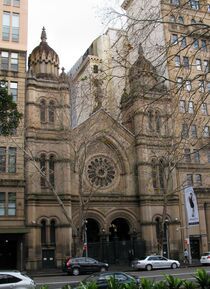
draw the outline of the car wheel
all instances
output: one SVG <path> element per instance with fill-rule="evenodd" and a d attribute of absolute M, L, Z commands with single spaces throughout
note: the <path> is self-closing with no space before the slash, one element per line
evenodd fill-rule
<path fill-rule="evenodd" d="M 103 272 L 107 271 L 106 267 L 101 267 L 100 271 Z"/>
<path fill-rule="evenodd" d="M 79 268 L 74 268 L 72 269 L 72 273 L 74 276 L 78 276 L 80 273 Z"/>
<path fill-rule="evenodd" d="M 146 270 L 149 271 L 153 270 L 152 269 L 152 264 L 151 266 L 150 264 L 146 266 Z"/>
<path fill-rule="evenodd" d="M 178 267 L 176 263 L 172 263 L 171 267 L 172 269 L 176 269 Z"/>

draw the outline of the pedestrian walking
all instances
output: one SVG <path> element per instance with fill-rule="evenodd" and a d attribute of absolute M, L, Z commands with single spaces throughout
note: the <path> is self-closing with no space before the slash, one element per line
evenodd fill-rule
<path fill-rule="evenodd" d="M 189 254 L 187 249 L 185 247 L 184 252 L 184 262 L 185 264 L 189 264 Z"/>

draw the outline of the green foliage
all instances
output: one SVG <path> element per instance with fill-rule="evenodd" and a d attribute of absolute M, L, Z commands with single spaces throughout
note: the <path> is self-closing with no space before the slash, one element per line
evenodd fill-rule
<path fill-rule="evenodd" d="M 123 284 L 123 289 L 138 289 L 139 287 L 139 286 L 133 279 L 133 281 L 129 283 Z"/>
<path fill-rule="evenodd" d="M 71 286 L 69 285 L 65 285 L 61 288 L 64 289 L 71 289 Z"/>
<path fill-rule="evenodd" d="M 44 285 L 39 288 L 40 289 L 49 289 L 48 285 Z"/>
<path fill-rule="evenodd" d="M 123 285 L 124 284 L 120 284 L 118 280 L 116 278 L 112 277 L 108 280 L 108 289 L 122 289 Z"/>
<path fill-rule="evenodd" d="M 143 289 L 149 289 L 153 288 L 153 286 L 154 282 L 152 280 L 144 278 L 141 279 L 140 288 Z"/>
<path fill-rule="evenodd" d="M 196 278 L 196 282 L 200 287 L 202 289 L 209 289 L 210 287 L 210 275 L 203 269 L 199 269 L 195 272 L 197 273 L 193 276 Z"/>
<path fill-rule="evenodd" d="M 166 284 L 166 288 L 169 289 L 179 289 L 182 285 L 183 281 L 181 279 L 173 277 L 172 275 L 167 275 L 165 276 Z"/>
<path fill-rule="evenodd" d="M 82 283 L 81 282 L 77 288 L 80 289 L 97 289 L 98 287 L 96 283 L 97 282 L 88 282 L 84 284 Z"/>
<path fill-rule="evenodd" d="M 202 269 L 198 269 L 194 277 L 196 278 L 196 282 L 187 280 L 181 280 L 180 278 L 176 278 L 171 275 L 165 275 L 165 280 L 158 281 L 156 282 L 150 279 L 144 278 L 142 278 L 140 284 L 138 285 L 135 281 L 128 283 L 124 284 L 120 284 L 118 280 L 114 278 L 110 278 L 110 280 L 108 280 L 108 289 L 210 289 L 210 276 L 206 271 Z M 96 283 L 94 282 L 90 282 L 88 283 L 84 283 L 86 284 L 81 283 L 76 287 L 79 289 L 97 289 L 98 287 Z M 71 285 L 66 285 L 61 288 L 64 289 L 71 289 Z M 38 289 L 48 289 L 47 285 L 43 286 Z"/>
<path fill-rule="evenodd" d="M 165 281 L 164 281 L 160 280 L 162 281 L 154 282 L 152 289 L 166 289 L 166 285 Z"/>
<path fill-rule="evenodd" d="M 186 289 L 195 289 L 197 287 L 195 283 L 193 281 L 185 280 L 183 282 L 183 288 Z"/>
<path fill-rule="evenodd" d="M 22 114 L 18 112 L 17 108 L 17 104 L 13 101 L 12 95 L 8 94 L 8 90 L 5 81 L 0 81 L 0 134 L 6 136 L 11 135 L 13 132 L 18 126 L 21 118 L 22 118 Z"/>

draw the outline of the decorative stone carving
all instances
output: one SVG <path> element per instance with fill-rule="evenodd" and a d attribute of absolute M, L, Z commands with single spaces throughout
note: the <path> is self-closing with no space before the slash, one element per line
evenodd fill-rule
<path fill-rule="evenodd" d="M 103 188 L 109 186 L 113 181 L 115 177 L 116 173 L 115 168 L 113 162 L 109 159 L 105 157 L 100 156 L 92 159 L 89 163 L 87 167 L 87 176 L 91 184 L 97 187 L 99 187 Z"/>
<path fill-rule="evenodd" d="M 124 91 L 121 98 L 121 104 L 140 96 L 144 96 L 149 93 L 153 92 L 161 92 L 166 91 L 166 88 L 163 83 L 155 68 L 150 61 L 145 58 L 141 44 L 140 43 L 138 53 L 138 57 L 136 61 L 131 67 L 129 71 L 129 75 L 128 75 L 130 87 L 130 91 L 128 93 L 125 89 Z"/>
<path fill-rule="evenodd" d="M 102 107 L 103 93 L 102 87 L 103 81 L 99 79 L 95 78 L 91 81 L 93 82 L 94 90 L 95 102 L 95 106 L 93 110 L 93 112 L 94 112 L 98 110 Z"/>

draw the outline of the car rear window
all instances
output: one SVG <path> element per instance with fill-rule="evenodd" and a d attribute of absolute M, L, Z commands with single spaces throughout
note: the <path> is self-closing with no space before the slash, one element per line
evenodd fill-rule
<path fill-rule="evenodd" d="M 22 280 L 16 277 L 8 274 L 1 274 L 0 277 L 0 284 L 16 283 L 20 282 Z"/>
<path fill-rule="evenodd" d="M 203 256 L 207 256 L 210 255 L 210 252 L 207 252 L 203 254 Z"/>

